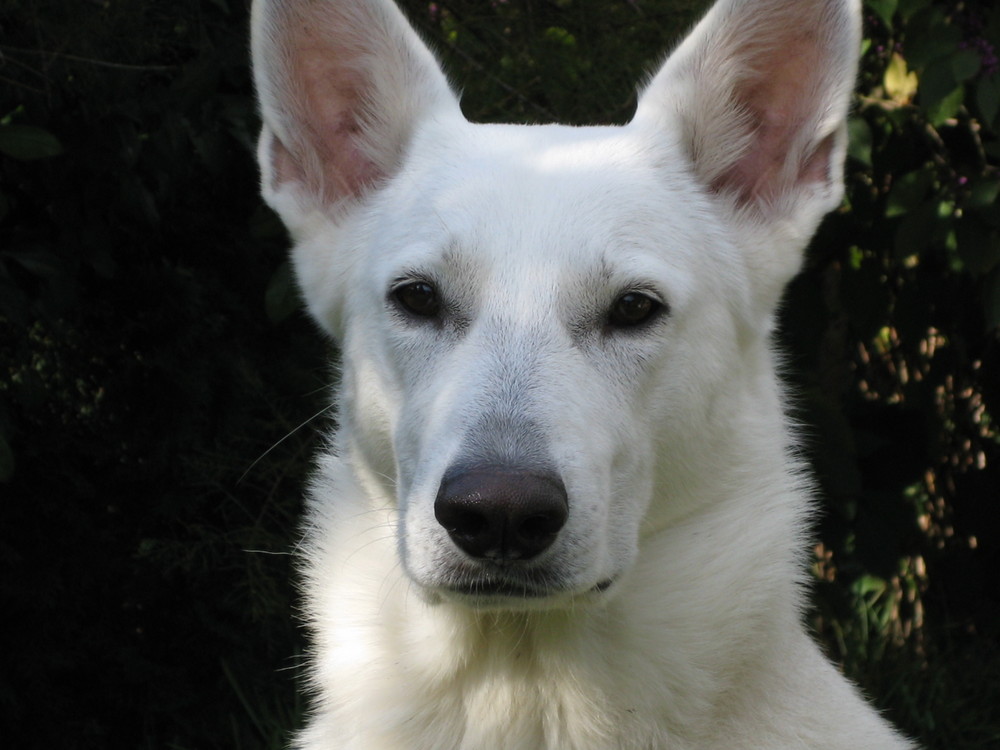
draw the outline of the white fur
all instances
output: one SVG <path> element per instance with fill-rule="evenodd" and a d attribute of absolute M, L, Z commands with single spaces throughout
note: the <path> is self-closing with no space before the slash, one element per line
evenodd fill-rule
<path fill-rule="evenodd" d="M 477 125 L 466 122 L 435 61 L 389 0 L 257 0 L 253 16 L 254 67 L 264 123 L 259 152 L 264 194 L 293 234 L 295 267 L 310 312 L 343 348 L 338 428 L 311 484 L 304 560 L 316 709 L 297 743 L 307 750 L 773 749 L 891 750 L 909 747 L 820 655 L 802 626 L 804 533 L 811 505 L 807 480 L 793 450 L 769 341 L 775 306 L 821 216 L 840 203 L 844 126 L 860 37 L 858 0 L 721 0 L 650 81 L 633 122 L 621 128 Z M 449 468 L 499 457 L 515 470 L 543 463 L 564 482 L 569 513 L 551 548 L 501 569 L 463 553 L 435 517 L 435 499 Z M 669 306 L 669 313 L 636 330 L 610 326 L 607 312 L 621 294 L 638 291 Z M 413 279 L 432 282 L 446 307 L 433 321 L 402 315 L 390 290 Z M 480 581 L 528 571 L 545 577 L 545 596 L 476 595 Z"/>

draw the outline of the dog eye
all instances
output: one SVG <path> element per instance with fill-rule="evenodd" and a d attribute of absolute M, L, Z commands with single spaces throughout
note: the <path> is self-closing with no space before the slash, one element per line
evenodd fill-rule
<path fill-rule="evenodd" d="M 616 327 L 634 327 L 646 322 L 652 318 L 664 308 L 663 304 L 647 295 L 639 292 L 627 292 L 616 299 L 609 312 L 608 317 L 609 324 Z"/>
<path fill-rule="evenodd" d="M 441 306 L 436 290 L 431 284 L 425 281 L 417 281 L 408 283 L 394 289 L 392 295 L 399 305 L 411 314 L 421 317 L 434 317 L 440 312 Z"/>

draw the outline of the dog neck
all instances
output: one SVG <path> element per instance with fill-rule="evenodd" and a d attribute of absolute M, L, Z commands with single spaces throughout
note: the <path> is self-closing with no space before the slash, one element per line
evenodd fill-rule
<path fill-rule="evenodd" d="M 432 602 L 411 583 L 395 559 L 392 511 L 359 511 L 320 517 L 316 506 L 310 519 L 307 585 L 317 649 L 316 681 L 323 695 L 346 707 L 343 718 L 381 716 L 380 726 L 358 727 L 353 736 L 368 737 L 366 747 L 424 747 L 421 737 L 462 736 L 461 746 L 489 748 L 494 737 L 510 738 L 509 747 L 618 747 L 623 736 L 638 747 L 699 747 L 692 727 L 715 726 L 712 718 L 746 672 L 765 662 L 777 645 L 761 638 L 761 633 L 790 632 L 772 621 L 798 619 L 796 583 L 798 562 L 790 551 L 797 542 L 796 519 L 789 515 L 784 526 L 772 516 L 766 520 L 767 536 L 743 533 L 753 520 L 741 517 L 743 504 L 733 501 L 643 538 L 638 562 L 610 591 L 549 609 L 510 611 L 477 609 L 446 601 Z M 342 493 L 358 481 L 344 464 L 333 460 L 322 471 L 318 482 Z M 706 599 L 705 591 L 724 592 L 726 603 Z M 349 709 L 359 701 L 374 701 L 371 711 Z M 731 550 L 724 563 L 715 551 L 721 544 Z M 390 720 L 383 707 L 397 707 Z M 750 579 L 767 578 L 766 587 Z M 735 565 L 733 556 L 747 558 Z"/>

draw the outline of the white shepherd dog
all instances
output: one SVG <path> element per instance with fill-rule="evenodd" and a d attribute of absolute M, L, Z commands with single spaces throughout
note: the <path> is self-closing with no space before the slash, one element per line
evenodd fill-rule
<path fill-rule="evenodd" d="M 304 554 L 316 710 L 297 744 L 310 750 L 894 750 L 912 746 L 892 730 L 821 654 L 803 628 L 804 565 L 811 490 L 792 445 L 770 343 L 776 307 L 821 217 L 841 202 L 845 127 L 859 50 L 860 0 L 720 0 L 651 79 L 631 123 L 619 128 L 469 124 L 436 61 L 390 0 L 257 0 L 253 16 L 253 59 L 264 126 L 259 149 L 264 194 L 295 238 L 294 265 L 309 311 L 343 349 L 338 428 L 311 487 Z"/>

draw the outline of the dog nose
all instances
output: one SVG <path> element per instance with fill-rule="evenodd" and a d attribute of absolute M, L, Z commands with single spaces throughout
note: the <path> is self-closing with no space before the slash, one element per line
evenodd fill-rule
<path fill-rule="evenodd" d="M 499 562 L 532 559 L 552 544 L 568 517 L 568 500 L 564 484 L 557 475 L 526 472 L 500 467 L 478 467 L 449 473 L 442 482 L 435 503 L 435 516 L 457 546 L 474 558 L 489 559 Z"/>

